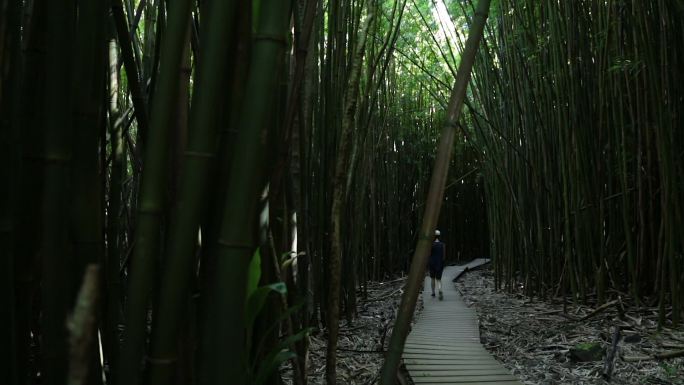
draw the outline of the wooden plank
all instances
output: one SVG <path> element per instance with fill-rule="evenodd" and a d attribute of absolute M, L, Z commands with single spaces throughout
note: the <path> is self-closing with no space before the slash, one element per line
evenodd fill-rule
<path fill-rule="evenodd" d="M 490 374 L 509 375 L 511 374 L 499 366 L 491 365 L 489 366 L 469 367 L 465 366 L 461 366 L 447 370 L 437 369 L 429 369 L 424 366 L 411 366 L 406 368 L 411 372 L 412 377 L 423 377 L 448 376 L 457 377 L 463 375 L 475 375 Z M 428 372 L 428 376 L 424 374 Z"/>
<path fill-rule="evenodd" d="M 448 337 L 455 334 L 469 334 L 470 336 L 479 338 L 479 333 L 478 329 L 474 328 L 470 330 L 466 329 L 458 329 L 444 331 L 440 331 L 430 330 L 431 329 L 435 329 L 439 327 L 436 325 L 429 329 L 420 329 L 411 331 L 412 335 L 428 335 L 435 338 Z"/>
<path fill-rule="evenodd" d="M 413 342 L 438 343 L 440 342 L 445 343 L 449 343 L 449 345 L 459 345 L 459 341 L 463 344 L 480 344 L 480 337 L 473 337 L 465 333 L 463 334 L 455 334 L 451 336 L 439 338 L 437 337 L 424 336 L 420 338 L 409 341 L 407 342 Z"/>
<path fill-rule="evenodd" d="M 510 374 L 489 374 L 481 376 L 440 376 L 418 377 L 414 376 L 411 372 L 411 377 L 416 384 L 427 383 L 451 383 L 449 384 L 467 382 L 485 382 L 510 381 L 514 379 Z"/>
<path fill-rule="evenodd" d="M 415 383 L 421 385 L 434 384 L 445 385 L 449 384 L 466 385 L 471 384 L 488 385 L 521 385 L 512 375 L 481 346 L 479 335 L 479 328 L 475 311 L 465 305 L 454 285 L 449 284 L 451 280 L 467 268 L 473 268 L 489 261 L 480 258 L 464 266 L 456 267 L 450 266 L 445 269 L 443 277 L 443 289 L 445 298 L 441 301 L 430 296 L 430 290 L 423 290 L 424 308 L 407 339 L 403 355 L 404 362 Z M 429 278 L 425 279 L 425 288 L 429 288 Z"/>
<path fill-rule="evenodd" d="M 492 365 L 496 364 L 500 365 L 500 363 L 491 357 L 481 357 L 476 360 L 463 360 L 459 358 L 442 359 L 438 361 L 432 360 L 428 357 L 418 357 L 416 358 L 405 358 L 403 362 L 407 365 L 438 365 L 442 366 L 461 365 L 466 365 L 470 366 L 479 365 Z"/>
<path fill-rule="evenodd" d="M 453 333 L 447 336 L 436 336 L 425 333 L 421 335 L 417 335 L 407 342 L 417 342 L 438 343 L 441 341 L 451 341 L 455 340 L 460 341 L 460 340 L 467 341 L 465 340 L 473 341 L 467 343 L 479 343 L 480 339 L 480 336 L 473 336 L 472 333 L 462 333 Z M 453 343 L 449 342 L 449 346 Z"/>
<path fill-rule="evenodd" d="M 457 341 L 447 347 L 435 347 L 431 349 L 428 347 L 421 347 L 413 345 L 410 347 L 405 347 L 405 353 L 416 352 L 422 352 L 424 351 L 438 353 L 436 352 L 453 353 L 460 353 L 464 352 L 473 353 L 481 352 L 489 354 L 485 349 L 477 345 L 480 341 L 474 341 L 470 344 L 464 343 L 461 341 Z"/>
<path fill-rule="evenodd" d="M 474 336 L 479 336 L 479 329 L 475 326 L 463 327 L 453 327 L 445 326 L 440 322 L 431 322 L 428 320 L 426 320 L 426 325 L 419 328 L 414 328 L 411 333 L 427 333 L 433 336 L 438 337 L 452 333 L 465 332 L 470 333 Z"/>
<path fill-rule="evenodd" d="M 509 375 L 511 373 L 500 367 L 487 367 L 478 369 L 471 368 L 463 369 L 441 370 L 437 369 L 433 370 L 417 369 L 411 371 L 412 378 L 421 377 L 443 377 L 447 376 L 451 377 L 472 376 L 501 375 Z"/>
<path fill-rule="evenodd" d="M 437 350 L 447 352 L 453 351 L 456 352 L 462 351 L 473 352 L 473 351 L 477 352 L 481 351 L 486 352 L 486 351 L 483 347 L 472 344 L 454 344 L 447 346 L 441 346 L 437 347 L 433 345 L 421 345 L 413 344 L 405 346 L 405 351 L 424 351 L 422 350 L 435 351 Z"/>
<path fill-rule="evenodd" d="M 482 381 L 462 382 L 458 382 L 458 380 L 449 381 L 447 382 L 433 381 L 429 379 L 425 379 L 425 381 L 419 383 L 422 385 L 428 385 L 432 384 L 437 385 L 521 385 L 519 381 L 514 380 L 492 381 Z"/>
<path fill-rule="evenodd" d="M 413 349 L 404 353 L 404 357 L 408 357 L 407 358 L 418 355 L 426 355 L 432 357 L 436 359 L 443 359 L 447 357 L 454 356 L 486 356 L 484 357 L 490 356 L 488 352 L 484 349 L 480 350 L 451 350 L 447 351 L 441 350 L 437 350 Z"/>
<path fill-rule="evenodd" d="M 416 344 L 406 344 L 404 352 L 409 351 L 426 350 L 433 351 L 437 349 L 448 352 L 449 351 L 487 351 L 482 347 L 469 344 L 457 345 L 451 345 L 435 347 L 435 345 L 428 344 L 424 345 Z"/>
<path fill-rule="evenodd" d="M 410 353 L 404 356 L 407 359 L 411 359 L 422 360 L 427 363 L 431 362 L 434 363 L 438 363 L 446 361 L 455 361 L 459 360 L 464 361 L 479 361 L 483 360 L 487 358 L 487 354 L 472 355 L 474 354 L 459 354 L 449 355 L 435 356 L 434 354 L 426 353 L 419 354 L 417 353 Z"/>
<path fill-rule="evenodd" d="M 438 318 L 436 317 L 434 318 L 424 318 L 419 320 L 420 324 L 419 326 L 412 328 L 412 330 L 419 329 L 429 329 L 434 332 L 439 333 L 443 329 L 465 329 L 478 330 L 478 324 L 473 321 L 462 322 L 456 323 L 450 323 L 450 317 L 443 317 Z M 437 326 L 438 330 L 434 330 Z"/>
<path fill-rule="evenodd" d="M 497 362 L 459 362 L 459 363 L 447 365 L 441 365 L 432 363 L 428 364 L 420 364 L 416 363 L 406 364 L 407 368 L 412 371 L 445 371 L 468 370 L 499 370 L 503 367 Z"/>
<path fill-rule="evenodd" d="M 440 356 L 456 354 L 478 354 L 480 353 L 488 355 L 490 354 L 483 348 L 474 344 L 469 346 L 463 346 L 457 349 L 428 349 L 412 348 L 404 349 L 404 353 L 417 353 L 428 352 L 437 356 Z"/>

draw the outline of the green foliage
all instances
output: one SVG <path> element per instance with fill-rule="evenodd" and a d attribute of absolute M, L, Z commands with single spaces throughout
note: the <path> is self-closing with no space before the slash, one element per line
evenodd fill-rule
<path fill-rule="evenodd" d="M 272 373 L 284 362 L 291 359 L 295 359 L 297 356 L 289 347 L 307 337 L 311 330 L 309 327 L 297 333 L 282 340 L 258 365 L 258 369 L 253 375 L 250 384 L 259 385 L 264 384 Z"/>
<path fill-rule="evenodd" d="M 258 247 L 255 252 L 250 261 L 248 269 L 247 289 L 246 293 L 248 298 L 255 292 L 259 283 L 261 276 L 261 259 L 260 250 Z"/>
<path fill-rule="evenodd" d="M 281 282 L 277 282 L 269 285 L 257 287 L 252 293 L 248 293 L 246 308 L 246 321 L 248 325 L 253 324 L 259 312 L 262 310 L 268 295 L 273 292 L 284 296 L 288 292 L 285 283 Z"/>
<path fill-rule="evenodd" d="M 677 374 L 678 370 L 676 365 L 670 364 L 666 362 L 659 362 L 659 365 L 668 377 L 675 377 Z"/>
<path fill-rule="evenodd" d="M 266 337 L 271 333 L 276 332 L 282 322 L 303 307 L 303 303 L 292 306 L 285 310 L 266 330 L 261 332 L 257 350 L 253 352 L 254 329 L 257 316 L 263 310 L 269 296 L 275 294 L 284 297 L 287 293 L 287 286 L 282 281 L 262 286 L 258 286 L 261 275 L 261 258 L 259 249 L 257 249 L 252 257 L 249 267 L 245 307 L 245 314 L 247 329 L 246 339 L 247 343 L 247 352 L 246 357 L 260 357 Z M 296 358 L 296 354 L 290 349 L 293 344 L 305 338 L 311 332 L 309 327 L 281 340 L 263 359 L 255 359 L 247 364 L 250 384 L 259 385 L 265 383 L 271 374 L 284 362 L 290 359 Z"/>

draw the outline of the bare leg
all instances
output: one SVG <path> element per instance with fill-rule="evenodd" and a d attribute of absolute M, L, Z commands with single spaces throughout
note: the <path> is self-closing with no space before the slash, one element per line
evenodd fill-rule
<path fill-rule="evenodd" d="M 431 282 L 432 296 L 436 295 L 435 294 L 435 278 L 433 277 L 431 278 Z"/>
<path fill-rule="evenodd" d="M 443 299 L 443 295 L 441 281 L 439 278 L 437 281 L 437 285 L 439 294 L 439 298 L 440 300 Z"/>

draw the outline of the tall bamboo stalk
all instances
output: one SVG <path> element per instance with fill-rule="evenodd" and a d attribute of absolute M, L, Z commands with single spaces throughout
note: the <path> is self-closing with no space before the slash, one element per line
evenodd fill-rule
<path fill-rule="evenodd" d="M 256 230 L 259 198 L 264 186 L 265 168 L 263 162 L 264 136 L 269 134 L 269 115 L 276 90 L 285 47 L 285 38 L 290 12 L 289 4 L 278 0 L 261 2 L 245 89 L 245 94 L 239 111 L 238 132 L 229 174 L 228 187 L 223 210 L 223 219 L 216 245 L 212 245 L 212 272 L 210 272 L 203 325 L 205 332 L 201 347 L 200 384 L 210 384 L 246 381 L 247 358 L 244 350 L 245 328 L 244 312 L 248 264 L 256 246 Z M 224 325 L 234 325 L 228 329 Z"/>
<path fill-rule="evenodd" d="M 342 212 L 347 194 L 348 164 L 351 153 L 351 144 L 355 119 L 356 107 L 358 102 L 359 84 L 369 26 L 374 16 L 373 10 L 369 10 L 359 33 L 359 41 L 357 45 L 345 94 L 340 140 L 338 145 L 333 184 L 333 193 L 331 213 L 332 224 L 331 251 L 329 266 L 329 274 L 328 329 L 328 341 L 326 353 L 326 378 L 329 385 L 336 384 L 336 353 L 339 328 L 339 304 L 342 263 Z"/>
<path fill-rule="evenodd" d="M 571 3 L 511 1 L 501 2 L 498 28 L 488 31 L 487 48 L 476 67 L 476 101 L 488 119 L 478 118 L 485 126 L 477 130 L 478 146 L 488 152 L 483 158 L 489 186 L 487 196 L 497 277 L 512 288 L 519 272 L 527 292 L 553 295 L 567 288 L 572 298 L 590 300 L 595 290 L 599 301 L 605 301 L 610 287 L 630 292 L 637 302 L 654 294 L 660 296 L 663 314 L 672 306 L 672 322 L 681 314 L 677 275 L 682 271 L 674 255 L 681 253 L 680 244 L 671 237 L 682 197 L 671 182 L 681 170 L 671 152 L 683 139 L 670 128 L 679 121 L 670 97 L 681 93 L 674 69 L 682 58 L 660 48 L 678 44 L 672 31 L 681 30 L 681 24 L 672 17 L 672 9 L 663 3 L 643 4 L 639 2 Z M 658 20 L 667 20 L 673 24 L 655 28 Z"/>
<path fill-rule="evenodd" d="M 117 46 L 114 39 L 110 38 L 108 50 L 108 67 L 109 71 L 108 84 L 108 123 L 111 151 L 111 165 L 110 169 L 107 213 L 106 234 L 107 249 L 106 254 L 106 287 L 107 297 L 106 304 L 105 331 L 103 339 L 109 370 L 108 382 L 116 383 L 118 370 L 119 348 L 119 332 L 118 327 L 122 314 L 122 295 L 120 273 L 122 254 L 122 235 L 123 231 L 122 220 L 122 187 L 125 176 L 125 144 L 123 136 L 123 125 L 118 101 L 119 95 L 119 79 Z"/>
<path fill-rule="evenodd" d="M 14 1 L 3 2 L 2 7 L 5 11 L 0 18 L 3 23 L 0 34 L 4 39 L 0 39 L 0 126 L 2 130 L 0 141 L 0 180 L 6 181 L 10 188 L 3 188 L 0 194 L 0 271 L 2 271 L 0 304 L 8 313 L 0 322 L 0 344 L 6 347 L 0 354 L 0 378 L 5 378 L 9 385 L 17 385 L 19 378 L 17 359 L 17 352 L 22 341 L 16 334 L 21 329 L 16 326 L 15 287 L 15 259 L 17 255 L 15 240 L 18 231 L 13 212 L 18 200 L 18 187 L 19 175 L 16 170 L 19 166 L 20 156 L 19 136 L 17 116 L 18 103 L 20 98 L 21 62 L 21 3 Z"/>
<path fill-rule="evenodd" d="M 42 199 L 45 182 L 42 156 L 44 149 L 44 111 L 43 107 L 45 87 L 46 33 L 46 1 L 35 1 L 30 15 L 31 21 L 29 25 L 24 27 L 28 34 L 22 42 L 21 92 L 19 96 L 18 111 L 16 122 L 21 144 L 21 157 L 18 170 L 20 177 L 18 191 L 19 204 L 13 209 L 13 216 L 16 220 L 18 237 L 16 244 L 15 274 L 16 334 L 18 346 L 17 355 L 17 372 L 20 379 L 30 377 L 30 350 L 32 332 L 36 327 L 36 298 L 40 291 L 39 281 L 40 273 L 40 242 L 35 241 L 42 239 L 41 205 L 36 203 Z"/>
<path fill-rule="evenodd" d="M 68 1 L 51 1 L 47 3 L 46 42 L 46 51 L 45 74 L 46 84 L 43 105 L 45 109 L 45 144 L 43 156 L 45 175 L 45 188 L 42 200 L 42 220 L 44 228 L 42 243 L 42 320 L 41 327 L 43 346 L 42 345 L 45 383 L 50 385 L 65 384 L 68 365 L 68 336 L 65 321 L 72 300 L 69 285 L 73 278 L 68 268 L 73 262 L 73 258 L 67 253 L 68 247 L 67 229 L 68 185 L 70 178 L 71 147 L 68 140 L 72 132 L 72 96 L 70 90 L 72 76 L 71 59 L 74 55 L 75 19 L 76 12 L 75 3 Z"/>
<path fill-rule="evenodd" d="M 169 144 L 171 111 L 175 108 L 178 91 L 178 75 L 183 52 L 188 21 L 190 17 L 191 0 L 179 0 L 171 3 L 169 9 L 168 23 L 161 53 L 159 80 L 152 107 L 152 112 L 147 140 L 149 144 L 144 153 L 144 165 L 138 207 L 134 249 L 132 257 L 131 276 L 129 284 L 123 347 L 121 353 L 119 384 L 129 385 L 138 383 L 146 337 L 146 328 L 150 295 L 155 280 L 154 271 L 160 248 L 160 228 L 164 207 L 165 171 Z"/>
<path fill-rule="evenodd" d="M 104 263 L 104 224 L 101 189 L 103 185 L 101 180 L 99 147 L 104 120 L 103 107 L 106 64 L 106 31 L 107 3 L 102 0 L 84 3 L 79 6 L 78 31 L 74 69 L 82 78 L 73 92 L 74 98 L 73 122 L 75 127 L 72 174 L 73 186 L 72 210 L 74 231 L 73 238 L 74 270 L 75 277 L 84 277 L 87 265 L 98 265 Z M 102 383 L 102 371 L 97 344 L 92 343 L 87 346 L 89 362 L 80 364 L 89 367 L 87 381 L 92 384 Z M 97 336 L 97 325 L 93 324 L 85 334 Z M 72 287 L 72 296 L 76 296 L 78 287 Z M 72 285 L 80 283 L 78 279 L 73 281 Z"/>
<path fill-rule="evenodd" d="M 185 154 L 178 192 L 177 205 L 171 219 L 171 231 L 169 237 L 168 255 L 165 260 L 165 269 L 161 281 L 161 292 L 165 294 L 160 298 L 152 334 L 149 382 L 153 384 L 164 384 L 170 382 L 175 373 L 173 357 L 177 357 L 179 328 L 184 317 L 183 311 L 187 302 L 191 280 L 193 274 L 198 231 L 208 192 L 211 167 L 217 149 L 216 145 L 220 99 L 222 72 L 228 60 L 224 45 L 232 36 L 235 11 L 235 3 L 228 1 L 210 3 L 208 19 L 204 23 L 200 67 L 198 71 L 198 78 L 190 115 L 188 145 Z"/>

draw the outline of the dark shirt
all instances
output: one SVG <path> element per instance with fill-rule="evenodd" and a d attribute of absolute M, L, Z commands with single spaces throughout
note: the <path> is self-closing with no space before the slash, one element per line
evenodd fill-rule
<path fill-rule="evenodd" d="M 439 270 L 443 269 L 444 263 L 444 244 L 438 240 L 433 242 L 430 256 L 429 261 L 430 268 L 435 270 Z"/>

